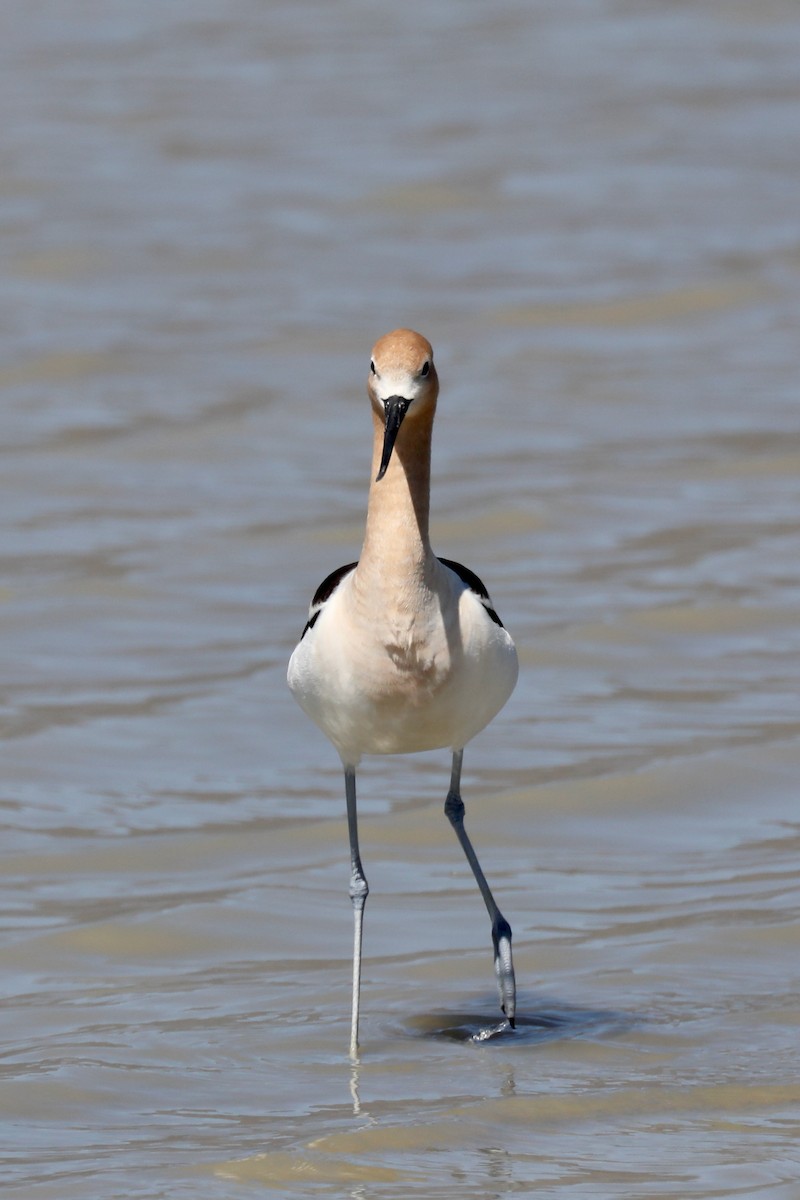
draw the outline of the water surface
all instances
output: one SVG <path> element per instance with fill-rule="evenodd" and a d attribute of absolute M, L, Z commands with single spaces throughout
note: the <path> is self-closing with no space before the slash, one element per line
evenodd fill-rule
<path fill-rule="evenodd" d="M 0 887 L 3 968 L 2 1157 L 8 1200 L 270 1196 L 699 1198 L 729 1196 L 796 1200 L 800 1170 L 799 950 L 800 582 L 797 314 L 800 307 L 800 17 L 790 0 L 633 5 L 626 2 L 374 4 L 102 4 L 21 6 L 3 26 L 0 206 L 4 253 L 2 347 L 3 848 Z M 522 1010 L 519 1034 L 475 1044 L 468 1035 L 497 1021 L 488 921 L 442 809 L 449 767 L 443 754 L 367 762 L 361 775 L 362 849 L 369 879 L 362 1062 L 347 1062 L 351 924 L 342 778 L 334 751 L 291 702 L 283 676 L 314 587 L 359 550 L 371 450 L 364 384 L 371 342 L 398 323 L 420 328 L 434 342 L 443 388 L 434 443 L 433 543 L 483 576 L 521 651 L 521 683 L 503 715 L 466 750 L 464 788 L 469 828 L 513 931 Z"/>

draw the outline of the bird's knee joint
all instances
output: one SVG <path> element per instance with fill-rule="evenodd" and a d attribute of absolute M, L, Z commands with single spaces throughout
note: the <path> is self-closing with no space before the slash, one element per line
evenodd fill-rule
<path fill-rule="evenodd" d="M 369 893 L 369 887 L 366 879 L 362 874 L 361 876 L 353 875 L 351 879 L 349 890 L 350 899 L 355 903 L 360 903 L 362 907 Z"/>
<path fill-rule="evenodd" d="M 510 945 L 512 938 L 512 933 L 511 928 L 508 922 L 502 915 L 498 915 L 493 924 L 492 931 L 492 936 L 496 951 L 501 941 L 506 940 Z"/>
<path fill-rule="evenodd" d="M 444 810 L 445 814 L 453 825 L 463 822 L 465 810 L 463 801 L 458 793 L 449 792 L 445 801 Z"/>

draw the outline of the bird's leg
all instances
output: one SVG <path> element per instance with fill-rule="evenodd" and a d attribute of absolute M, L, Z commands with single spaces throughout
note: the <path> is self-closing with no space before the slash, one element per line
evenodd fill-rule
<path fill-rule="evenodd" d="M 362 946 L 363 916 L 366 900 L 369 890 L 360 859 L 357 824 L 355 768 L 345 765 L 345 778 L 347 813 L 351 863 L 351 876 L 349 893 L 353 904 L 354 931 L 352 1005 L 350 1056 L 353 1061 L 357 1060 Z"/>
<path fill-rule="evenodd" d="M 460 795 L 460 784 L 463 750 L 454 751 L 450 785 L 444 808 L 446 814 L 456 834 L 472 870 L 482 895 L 491 920 L 495 968 L 498 984 L 501 1007 L 513 1029 L 515 1026 L 516 990 L 511 945 L 511 928 L 499 909 L 486 880 L 471 842 L 464 828 L 464 818 L 465 808 Z"/>

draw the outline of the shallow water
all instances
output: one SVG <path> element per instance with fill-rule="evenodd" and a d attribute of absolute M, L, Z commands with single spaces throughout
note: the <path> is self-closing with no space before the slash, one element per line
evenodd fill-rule
<path fill-rule="evenodd" d="M 800 16 L 791 0 L 680 4 L 557 3 L 263 4 L 58 4 L 18 7 L 3 33 L 0 217 L 3 232 L 1 601 L 4 624 L 2 933 L 2 1163 L 8 1200 L 269 1196 L 428 1197 L 796 1197 L 800 1186 L 799 930 L 800 440 L 797 351 L 800 298 Z M 347 1061 L 351 928 L 343 789 L 336 755 L 291 702 L 284 669 L 317 582 L 359 552 L 370 450 L 364 383 L 373 338 L 404 322 L 431 336 L 443 383 L 434 450 L 434 545 L 480 573 L 520 648 L 521 682 L 503 715 L 466 750 L 464 788 L 469 830 L 512 927 L 521 997 L 518 1033 L 471 1041 L 498 1021 L 486 914 L 442 811 L 449 766 L 442 754 L 368 762 L 361 773 L 362 848 L 369 881 L 361 1064 Z"/>

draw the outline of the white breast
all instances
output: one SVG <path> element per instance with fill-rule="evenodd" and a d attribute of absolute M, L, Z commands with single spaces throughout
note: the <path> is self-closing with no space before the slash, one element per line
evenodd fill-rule
<path fill-rule="evenodd" d="M 366 612 L 354 601 L 352 575 L 347 576 L 327 601 L 312 628 L 308 630 L 289 661 L 289 686 L 304 711 L 329 737 L 345 762 L 354 766 L 365 753 L 406 753 L 445 747 L 460 748 L 491 721 L 513 692 L 518 670 L 515 646 L 505 630 L 491 620 L 479 598 L 447 567 L 441 566 L 440 578 L 423 603 L 415 596 L 412 616 L 404 615 L 402 607 L 384 611 L 379 605 Z"/>

